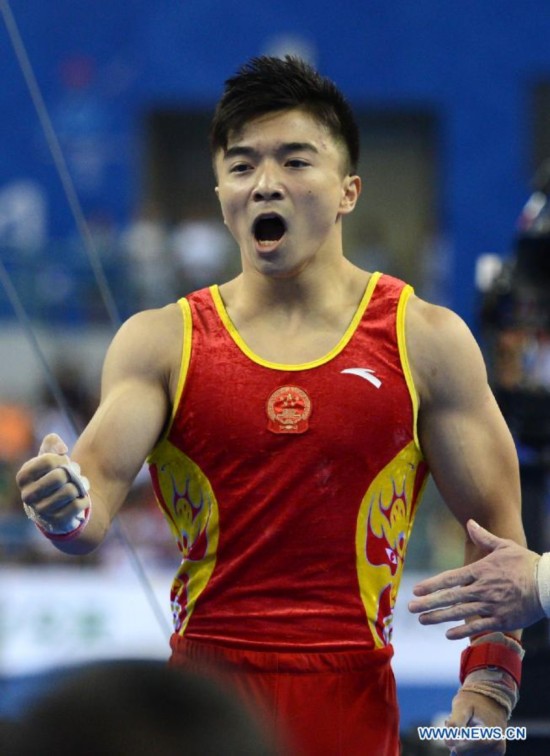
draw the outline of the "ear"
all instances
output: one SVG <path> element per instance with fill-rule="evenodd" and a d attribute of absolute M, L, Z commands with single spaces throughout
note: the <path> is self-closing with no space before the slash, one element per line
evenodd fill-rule
<path fill-rule="evenodd" d="M 351 213 L 354 209 L 361 192 L 362 185 L 361 178 L 357 175 L 349 175 L 345 177 L 342 190 L 342 194 L 339 211 L 341 215 Z"/>
<path fill-rule="evenodd" d="M 217 198 L 220 203 L 220 207 L 221 207 L 221 203 L 219 193 L 219 187 L 216 185 L 214 189 L 215 193 Z M 224 225 L 226 225 L 226 223 L 225 216 L 223 212 L 223 208 L 221 208 L 222 213 L 222 217 Z"/>

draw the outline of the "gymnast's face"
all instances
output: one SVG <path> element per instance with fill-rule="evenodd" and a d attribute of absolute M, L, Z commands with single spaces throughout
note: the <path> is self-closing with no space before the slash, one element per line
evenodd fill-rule
<path fill-rule="evenodd" d="M 230 133 L 226 150 L 219 150 L 215 157 L 215 166 L 218 179 L 217 191 L 225 222 L 240 247 L 244 270 L 252 269 L 269 276 L 292 277 L 317 260 L 342 253 L 341 217 L 354 209 L 361 187 L 359 177 L 346 174 L 346 150 L 331 134 L 327 128 L 304 110 L 292 109 L 263 115 L 249 122 L 238 132 Z"/>

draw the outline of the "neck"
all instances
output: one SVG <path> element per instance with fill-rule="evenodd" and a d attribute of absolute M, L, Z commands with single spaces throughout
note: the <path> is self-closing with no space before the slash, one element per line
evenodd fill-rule
<path fill-rule="evenodd" d="M 337 260 L 322 266 L 316 266 L 314 271 L 311 265 L 294 275 L 286 277 L 271 277 L 254 270 L 245 270 L 235 279 L 219 288 L 227 303 L 252 316 L 256 313 L 263 313 L 267 310 L 273 312 L 296 313 L 301 312 L 309 314 L 327 309 L 331 304 L 349 296 L 350 289 L 364 286 L 368 276 L 366 272 L 359 269 L 342 256 Z"/>
<path fill-rule="evenodd" d="M 229 316 L 241 337 L 253 353 L 271 362 L 301 364 L 323 357 L 338 343 L 351 321 L 364 294 L 370 275 L 347 262 L 342 267 L 338 275 L 334 274 L 312 281 L 303 276 L 291 280 L 253 279 L 243 273 L 237 278 L 220 287 L 220 292 Z"/>

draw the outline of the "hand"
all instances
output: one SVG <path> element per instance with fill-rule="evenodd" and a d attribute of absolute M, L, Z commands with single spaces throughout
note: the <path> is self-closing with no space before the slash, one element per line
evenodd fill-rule
<path fill-rule="evenodd" d="M 506 712 L 503 707 L 491 698 L 474 692 L 459 690 L 453 701 L 451 714 L 446 722 L 446 727 L 499 727 L 502 732 L 506 730 L 507 722 Z M 444 741 L 453 755 L 468 756 L 472 754 L 483 754 L 487 756 L 499 756 L 506 752 L 506 740 L 473 740 L 469 741 L 457 740 Z"/>
<path fill-rule="evenodd" d="M 489 552 L 487 556 L 461 568 L 447 571 L 419 583 L 412 590 L 418 598 L 409 602 L 408 608 L 413 613 L 420 613 L 419 620 L 422 625 L 431 625 L 449 621 L 473 619 L 465 624 L 452 627 L 446 633 L 447 638 L 453 640 L 462 639 L 481 632 L 515 630 L 532 624 L 545 616 L 539 600 L 535 577 L 535 568 L 540 556 L 510 540 L 497 537 L 470 519 L 467 524 L 468 533 L 474 544 Z"/>
<path fill-rule="evenodd" d="M 73 481 L 69 472 L 65 468 L 69 466 L 79 474 L 79 469 L 76 463 L 72 463 L 67 454 L 67 446 L 57 434 L 49 434 L 44 439 L 40 447 L 38 455 L 25 463 L 17 474 L 16 479 L 27 516 L 46 532 L 63 533 L 72 530 L 78 522 L 77 518 L 89 505 L 89 499 Z M 79 475 L 82 482 L 87 483 L 86 479 Z"/>

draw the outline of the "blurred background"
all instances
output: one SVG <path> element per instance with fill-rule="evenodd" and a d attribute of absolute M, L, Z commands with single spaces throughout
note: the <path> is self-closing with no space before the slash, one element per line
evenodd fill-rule
<path fill-rule="evenodd" d="M 226 279 L 239 269 L 238 251 L 220 221 L 207 143 L 209 121 L 225 80 L 248 57 L 263 54 L 302 56 L 335 81 L 353 104 L 361 126 L 363 194 L 356 212 L 346 221 L 345 246 L 350 258 L 369 270 L 379 269 L 408 280 L 422 297 L 453 308 L 468 322 L 482 346 L 495 392 L 516 439 L 521 462 L 526 529 L 532 549 L 550 549 L 549 449 L 550 445 L 550 223 L 550 11 L 547 0 L 463 0 L 459 2 L 354 0 L 263 3 L 113 0 L 109 3 L 67 0 L 3 0 L 0 28 L 0 258 L 78 428 L 96 407 L 101 365 L 114 325 L 97 286 L 87 250 L 90 242 L 99 258 L 121 320 L 143 308 L 161 306 L 197 287 Z M 166 628 L 156 615 L 122 538 L 115 533 L 97 553 L 84 559 L 64 558 L 39 536 L 23 515 L 13 482 L 16 469 L 35 451 L 43 433 L 56 430 L 70 443 L 75 433 L 51 391 L 36 352 L 5 288 L 0 296 L 0 715 L 16 710 L 49 672 L 68 662 L 121 655 L 167 656 Z M 418 516 L 409 551 L 395 631 L 396 663 L 404 732 L 445 712 L 455 689 L 461 645 L 444 640 L 444 629 L 422 629 L 403 607 L 416 579 L 462 562 L 462 534 L 431 486 Z M 155 505 L 146 474 L 140 475 L 121 517 L 167 622 L 168 590 L 178 553 Z M 59 146 L 90 236 L 86 243 L 76 220 L 48 138 L 28 88 L 30 74 Z M 525 636 L 539 670 L 546 662 L 549 628 L 542 622 Z M 528 702 L 521 714 L 543 738 L 550 718 Z"/>

